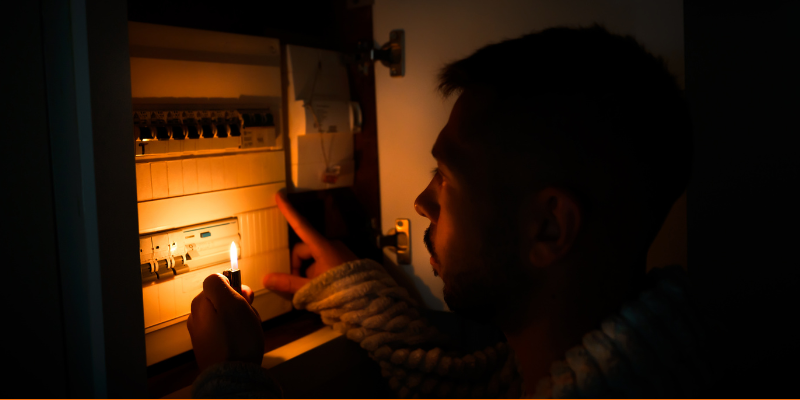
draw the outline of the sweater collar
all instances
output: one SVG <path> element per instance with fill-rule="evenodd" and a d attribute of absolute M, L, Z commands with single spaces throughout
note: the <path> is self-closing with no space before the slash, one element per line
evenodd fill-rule
<path fill-rule="evenodd" d="M 702 353 L 703 329 L 690 300 L 689 286 L 684 271 L 679 267 L 668 267 L 652 271 L 648 276 L 656 282 L 653 287 L 643 291 L 637 299 L 622 306 L 617 313 L 606 318 L 599 328 L 584 334 L 581 344 L 568 350 L 564 358 L 551 364 L 550 376 L 539 381 L 532 396 L 537 398 L 592 397 L 692 397 L 700 395 L 707 386 L 708 368 Z"/>

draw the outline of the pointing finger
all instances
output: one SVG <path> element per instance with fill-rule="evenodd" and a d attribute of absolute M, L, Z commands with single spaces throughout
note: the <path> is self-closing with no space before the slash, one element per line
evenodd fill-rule
<path fill-rule="evenodd" d="M 263 279 L 264 287 L 270 290 L 289 293 L 294 293 L 310 281 L 310 279 L 283 273 L 268 273 Z"/>
<path fill-rule="evenodd" d="M 327 244 L 327 240 L 315 230 L 307 220 L 295 210 L 293 206 L 291 205 L 283 192 L 279 191 L 275 196 L 276 203 L 279 209 L 286 219 L 289 224 L 294 230 L 303 242 L 307 243 L 313 248 L 323 246 Z"/>

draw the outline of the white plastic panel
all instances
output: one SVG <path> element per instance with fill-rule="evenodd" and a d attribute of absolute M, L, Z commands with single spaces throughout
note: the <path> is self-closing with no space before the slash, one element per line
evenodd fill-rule
<path fill-rule="evenodd" d="M 136 171 L 137 193 L 137 201 L 144 201 L 152 199 L 152 194 L 151 171 L 149 162 L 142 164 L 136 164 Z"/>
<path fill-rule="evenodd" d="M 234 155 L 193 158 L 149 163 L 145 162 L 137 163 L 137 197 L 141 202 L 155 198 L 174 197 L 217 190 L 221 190 L 284 181 L 285 177 L 284 151 L 269 151 L 267 152 L 253 152 Z M 352 181 L 352 170 L 348 178 Z M 155 185 L 157 190 L 152 190 Z"/>
<path fill-rule="evenodd" d="M 242 188 L 143 202 L 138 204 L 140 234 L 172 229 L 194 224 L 199 222 L 216 220 L 251 211 L 274 206 L 274 195 L 284 186 L 284 182 L 253 186 Z"/>
<path fill-rule="evenodd" d="M 280 82 L 280 66 L 244 65 L 210 62 L 156 59 L 131 57 L 131 66 L 132 94 L 136 98 L 159 97 L 204 97 L 237 98 L 241 95 L 257 95 L 280 96 L 280 86 L 273 82 Z"/>
<path fill-rule="evenodd" d="M 184 195 L 183 174 L 183 168 L 181 160 L 175 160 L 173 161 L 168 161 L 167 164 L 168 186 L 169 197 Z"/>
<path fill-rule="evenodd" d="M 211 170 L 212 166 L 212 158 L 196 158 L 197 176 L 197 184 L 198 192 L 205 192 L 213 190 L 212 181 L 212 174 Z"/>
<path fill-rule="evenodd" d="M 288 239 L 288 228 L 286 220 L 276 207 L 265 209 L 252 212 L 239 214 L 239 225 L 242 238 L 242 242 L 240 251 L 243 258 L 249 257 L 287 247 Z"/>
<path fill-rule="evenodd" d="M 241 159 L 248 156 L 223 156 L 224 189 L 229 189 L 237 187 L 237 173 L 240 168 L 239 164 Z"/>
<path fill-rule="evenodd" d="M 156 199 L 161 198 L 169 197 L 168 184 L 168 178 L 166 162 L 156 162 L 150 164 L 152 188 L 152 197 Z"/>
<path fill-rule="evenodd" d="M 225 174 L 226 172 L 224 168 L 225 163 L 222 157 L 214 157 L 210 159 L 211 171 L 211 186 L 212 190 L 220 190 L 225 189 Z"/>
<path fill-rule="evenodd" d="M 182 161 L 182 170 L 183 184 L 184 194 L 193 194 L 198 193 L 198 184 L 197 163 L 197 159 L 186 159 Z"/>

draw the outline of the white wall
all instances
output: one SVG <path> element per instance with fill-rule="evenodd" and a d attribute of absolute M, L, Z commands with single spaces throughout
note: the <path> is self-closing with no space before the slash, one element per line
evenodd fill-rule
<path fill-rule="evenodd" d="M 374 39 L 382 44 L 386 42 L 392 29 L 404 29 L 406 37 L 406 77 L 390 78 L 388 69 L 376 65 L 377 113 L 381 192 L 382 226 L 391 227 L 397 217 L 411 218 L 413 266 L 404 267 L 405 271 L 411 274 L 427 305 L 435 309 L 447 309 L 443 302 L 441 280 L 433 276 L 422 238 L 428 221 L 413 211 L 413 200 L 426 187 L 431 176 L 430 172 L 436 165 L 429 152 L 438 133 L 445 124 L 454 100 L 443 101 L 435 90 L 437 73 L 444 64 L 468 56 L 482 46 L 553 26 L 585 26 L 598 23 L 615 33 L 632 34 L 654 53 L 663 56 L 682 85 L 684 73 L 682 0 L 615 0 L 611 1 L 567 0 L 516 1 L 512 0 L 480 1 L 476 0 L 377 0 L 373 7 Z M 659 257 L 651 257 L 648 263 L 685 262 L 685 198 L 668 222 L 670 233 L 659 237 L 663 244 L 657 244 Z"/>

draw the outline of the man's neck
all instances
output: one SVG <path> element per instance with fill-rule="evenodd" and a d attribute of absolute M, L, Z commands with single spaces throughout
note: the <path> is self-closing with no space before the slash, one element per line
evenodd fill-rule
<path fill-rule="evenodd" d="M 539 381 L 550 374 L 550 367 L 553 362 L 562 359 L 567 350 L 581 343 L 584 334 L 599 327 L 599 323 L 605 318 L 617 312 L 624 301 L 629 298 L 637 283 L 632 280 L 617 280 L 605 285 L 599 285 L 588 280 L 578 281 L 566 280 L 555 282 L 550 286 L 561 290 L 543 290 L 541 294 L 529 300 L 527 309 L 517 311 L 512 318 L 504 318 L 508 323 L 501 323 L 500 327 L 504 331 L 510 347 L 514 350 L 521 375 L 525 385 L 526 393 L 533 394 Z"/>

